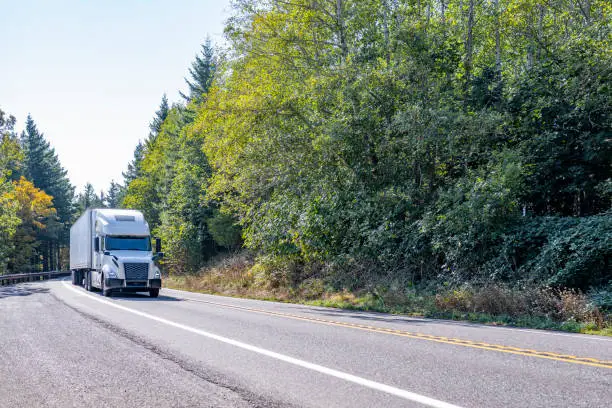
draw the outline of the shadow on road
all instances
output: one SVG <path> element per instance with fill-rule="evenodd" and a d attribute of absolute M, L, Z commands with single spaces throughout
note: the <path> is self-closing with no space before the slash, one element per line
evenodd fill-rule
<path fill-rule="evenodd" d="M 309 310 L 306 308 L 302 308 L 298 306 L 296 306 L 300 313 L 311 314 L 318 316 L 341 317 L 367 321 L 376 321 L 385 323 L 402 324 L 413 326 L 418 325 L 433 325 L 437 324 L 461 326 L 472 328 L 485 327 L 499 327 L 475 322 L 470 322 L 430 318 L 415 318 L 404 315 L 391 315 L 383 313 L 371 311 L 359 311 L 336 309 L 325 309 Z"/>
<path fill-rule="evenodd" d="M 389 315 L 384 313 L 348 310 L 337 309 L 313 310 L 309 310 L 306 308 L 299 308 L 299 312 L 307 314 L 312 314 L 317 316 L 340 317 L 370 321 L 389 323 L 403 323 L 412 325 L 417 324 L 423 324 L 430 323 L 430 321 L 418 318 L 412 318 L 408 316 L 401 316 Z"/>
<path fill-rule="evenodd" d="M 153 298 L 148 295 L 149 294 L 141 293 L 117 292 L 113 292 L 112 298 L 136 302 L 145 302 L 143 301 L 152 302 L 176 302 L 183 301 L 183 299 L 177 298 L 170 296 L 165 296 L 161 293 L 158 298 Z"/>
<path fill-rule="evenodd" d="M 49 293 L 49 288 L 43 288 L 29 284 L 16 284 L 18 285 L 0 286 L 0 299 L 5 298 L 17 296 L 26 296 L 34 294 Z"/>

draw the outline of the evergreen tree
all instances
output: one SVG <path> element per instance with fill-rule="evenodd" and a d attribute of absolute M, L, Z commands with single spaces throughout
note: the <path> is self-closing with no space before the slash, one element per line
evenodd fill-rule
<path fill-rule="evenodd" d="M 169 110 L 168 100 L 166 94 L 164 93 L 162 100 L 160 104 L 159 110 L 155 112 L 155 116 L 149 126 L 150 127 L 150 131 L 149 140 L 159 134 L 162 125 L 168 114 Z"/>
<path fill-rule="evenodd" d="M 53 201 L 60 222 L 65 224 L 71 221 L 73 214 L 72 200 L 74 193 L 74 189 L 67 176 L 67 172 L 62 166 L 54 150 L 45 139 L 43 134 L 39 131 L 35 123 L 29 114 L 26 121 L 26 128 L 21 137 L 21 141 L 25 157 L 25 167 L 24 172 L 27 179 L 33 182 L 35 186 L 53 197 Z M 68 237 L 64 237 L 66 241 Z"/>
<path fill-rule="evenodd" d="M 35 239 L 40 242 L 35 246 L 37 256 L 42 256 L 42 267 L 45 271 L 58 266 L 62 247 L 67 247 L 69 240 L 69 226 L 74 215 L 74 208 L 73 203 L 74 189 L 67 177 L 67 172 L 62 166 L 54 150 L 37 127 L 31 116 L 29 114 L 26 121 L 26 129 L 21 135 L 21 142 L 24 155 L 24 174 L 28 180 L 32 182 L 34 186 L 51 197 L 54 208 L 53 214 L 46 223 L 46 228 L 37 229 Z"/>
<path fill-rule="evenodd" d="M 119 208 L 123 194 L 123 189 L 121 185 L 112 180 L 109 188 L 105 197 L 104 202 L 105 205 L 110 208 Z"/>
<path fill-rule="evenodd" d="M 81 213 L 90 208 L 98 208 L 105 207 L 103 193 L 99 196 L 95 193 L 95 189 L 91 183 L 87 183 L 84 188 L 83 192 L 78 195 L 77 201 Z"/>
<path fill-rule="evenodd" d="M 18 180 L 20 176 L 20 171 L 23 165 L 23 154 L 17 137 L 14 131 L 14 126 L 16 122 L 14 116 L 5 116 L 5 114 L 0 108 L 0 179 Z"/>
<path fill-rule="evenodd" d="M 18 210 L 19 206 L 14 193 L 15 189 L 11 180 L 18 178 L 18 171 L 22 164 L 22 153 L 14 131 L 15 119 L 12 115 L 6 115 L 0 108 L 0 275 L 7 272 L 9 258 L 14 248 L 14 238 L 21 221 L 18 215 Z"/>
<path fill-rule="evenodd" d="M 144 156 L 144 150 L 145 148 L 143 142 L 139 141 L 135 149 L 134 153 L 134 157 L 132 161 L 128 165 L 127 171 L 122 173 L 124 180 L 124 185 L 127 189 L 131 182 L 140 176 L 141 172 L 141 163 Z"/>
<path fill-rule="evenodd" d="M 212 84 L 217 68 L 217 64 L 215 60 L 215 53 L 210 39 L 207 39 L 202 46 L 201 55 L 197 55 L 189 71 L 191 77 L 191 81 L 186 78 L 185 79 L 189 89 L 189 97 L 180 91 L 180 94 L 187 102 L 196 101 L 200 101 L 203 95 L 207 94 Z"/>

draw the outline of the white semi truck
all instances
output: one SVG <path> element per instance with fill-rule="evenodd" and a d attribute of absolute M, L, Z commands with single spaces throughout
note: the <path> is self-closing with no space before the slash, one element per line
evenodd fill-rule
<path fill-rule="evenodd" d="M 89 292 L 96 288 L 101 290 L 104 296 L 111 296 L 113 292 L 149 292 L 151 297 L 158 297 L 161 286 L 161 272 L 155 262 L 163 257 L 160 240 L 156 238 L 155 253 L 152 252 L 150 231 L 142 213 L 136 210 L 114 209 L 87 209 L 70 229 L 70 266 L 73 285 L 83 285 Z"/>

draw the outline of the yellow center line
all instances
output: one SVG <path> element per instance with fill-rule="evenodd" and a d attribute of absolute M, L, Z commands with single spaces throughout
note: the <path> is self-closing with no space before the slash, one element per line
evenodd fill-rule
<path fill-rule="evenodd" d="M 595 367 L 612 369 L 612 361 L 603 360 L 587 357 L 580 357 L 572 355 L 528 349 L 456 338 L 451 338 L 422 333 L 405 331 L 367 325 L 330 320 L 297 315 L 288 313 L 271 311 L 241 306 L 231 305 L 209 301 L 184 298 L 185 300 L 203 303 L 239 310 L 272 316 L 317 323 L 332 326 L 350 328 L 365 331 L 423 340 L 466 347 L 512 354 L 558 361 Z"/>

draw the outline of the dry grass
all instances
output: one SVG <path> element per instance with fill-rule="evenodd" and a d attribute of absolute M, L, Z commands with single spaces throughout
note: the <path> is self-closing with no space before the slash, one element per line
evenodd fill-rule
<path fill-rule="evenodd" d="M 291 283 L 294 265 L 257 262 L 253 255 L 245 251 L 229 255 L 225 254 L 213 259 L 196 275 L 172 275 L 166 279 L 165 285 L 172 288 L 211 294 L 317 305 L 352 309 L 367 310 L 473 321 L 492 324 L 506 324 L 520 326 L 582 332 L 595 334 L 612 335 L 612 316 L 603 313 L 589 301 L 588 297 L 579 291 L 529 287 L 515 288 L 497 284 L 478 286 L 465 285 L 457 288 L 444 287 L 399 289 L 378 288 L 367 291 L 333 291 L 326 288 L 323 280 L 315 277 L 308 278 L 299 283 Z"/>
<path fill-rule="evenodd" d="M 475 287 L 468 286 L 436 294 L 436 307 L 439 311 L 446 312 L 478 313 L 496 316 L 507 316 L 511 318 L 519 318 L 524 317 L 539 318 L 561 323 L 581 323 L 600 330 L 606 328 L 609 324 L 603 313 L 595 306 L 591 304 L 588 297 L 582 292 L 570 289 L 536 288 L 528 288 L 516 289 L 501 285 L 489 285 L 482 287 Z"/>

